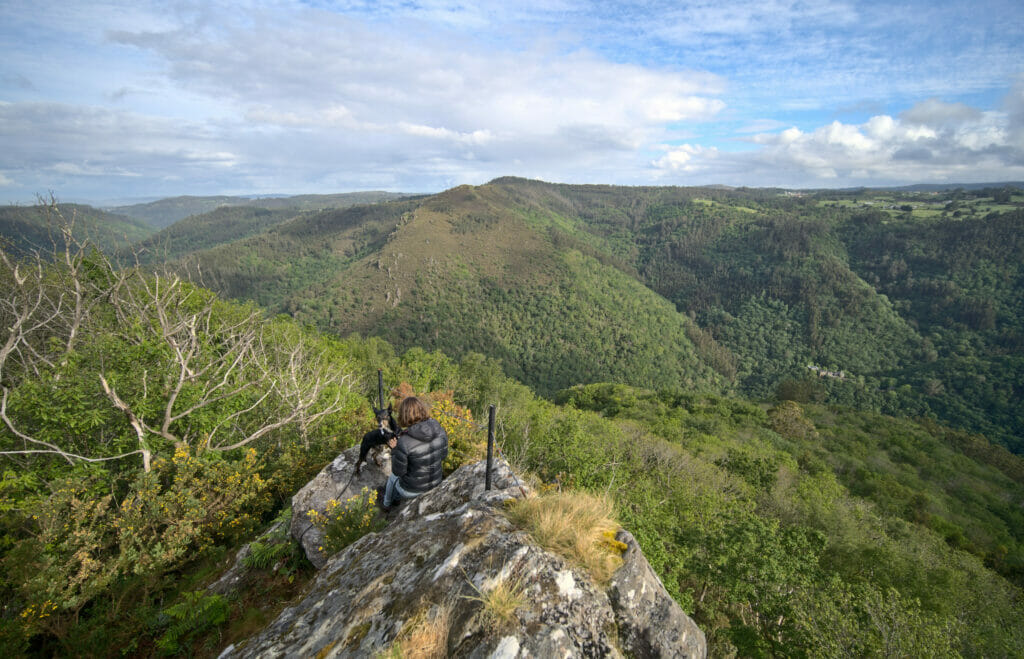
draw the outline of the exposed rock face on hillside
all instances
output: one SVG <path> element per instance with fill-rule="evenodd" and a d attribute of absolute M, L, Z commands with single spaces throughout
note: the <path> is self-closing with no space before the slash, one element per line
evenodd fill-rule
<path fill-rule="evenodd" d="M 527 535 L 513 526 L 500 511 L 506 500 L 524 496 L 524 491 L 506 463 L 498 462 L 492 475 L 492 491 L 485 492 L 483 462 L 459 469 L 434 490 L 404 504 L 384 531 L 367 535 L 334 556 L 316 558 L 322 568 L 301 601 L 286 610 L 257 636 L 224 651 L 223 657 L 369 657 L 399 642 L 423 644 L 423 635 L 414 632 L 441 629 L 437 656 L 496 657 L 571 657 L 578 656 L 705 657 L 705 636 L 667 594 L 630 534 L 621 530 L 616 538 L 626 545 L 622 564 L 607 587 L 598 586 L 583 570 L 534 544 Z M 310 545 L 300 507 L 382 483 L 384 472 L 373 466 L 349 485 L 345 465 L 353 465 L 358 448 L 341 455 L 295 497 L 292 532 L 302 536 L 308 554 Z M 508 619 L 487 615 L 487 598 L 504 587 L 521 595 Z M 371 484 L 373 471 L 380 480 Z"/>

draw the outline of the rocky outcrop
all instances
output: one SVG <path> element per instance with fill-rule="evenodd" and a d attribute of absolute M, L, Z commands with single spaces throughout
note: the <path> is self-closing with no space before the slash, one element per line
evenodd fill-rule
<path fill-rule="evenodd" d="M 438 656 L 495 657 L 568 657 L 579 656 L 704 657 L 706 652 L 703 634 L 668 595 L 630 534 L 622 530 L 617 537 L 625 545 L 624 562 L 607 586 L 599 586 L 583 570 L 537 545 L 502 514 L 504 503 L 528 493 L 505 462 L 498 462 L 492 474 L 493 490 L 484 492 L 484 463 L 464 467 L 445 479 L 441 486 L 404 505 L 381 533 L 370 533 L 332 557 L 320 556 L 322 568 L 299 602 L 288 608 L 258 635 L 225 650 L 224 657 L 370 657 L 397 642 L 422 643 L 425 629 L 439 645 Z M 302 537 L 308 553 L 319 546 L 305 541 L 314 530 L 304 528 L 300 506 L 351 495 L 380 483 L 347 484 L 351 471 L 338 479 L 341 467 L 355 461 L 344 453 L 295 497 L 292 533 Z M 315 494 L 310 487 L 318 481 L 325 490 Z M 502 607 L 497 595 L 508 594 Z"/>
<path fill-rule="evenodd" d="M 292 516 L 289 529 L 292 536 L 300 543 L 309 559 L 318 569 L 323 567 L 328 557 L 319 549 L 322 544 L 322 533 L 311 522 L 308 515 L 309 510 L 325 511 L 329 500 L 344 501 L 361 493 L 364 488 L 372 491 L 385 483 L 390 470 L 390 453 L 386 447 L 372 451 L 368 460 L 362 466 L 359 474 L 353 474 L 359 451 L 358 444 L 340 454 L 292 498 Z"/>

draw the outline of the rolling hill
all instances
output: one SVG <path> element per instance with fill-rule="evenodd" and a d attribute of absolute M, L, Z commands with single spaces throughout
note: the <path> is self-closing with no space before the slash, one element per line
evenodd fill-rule
<path fill-rule="evenodd" d="M 1024 345 L 1024 313 L 1020 199 L 994 207 L 989 199 L 943 205 L 932 193 L 912 204 L 858 190 L 839 203 L 837 193 L 793 195 L 779 190 L 559 185 L 506 177 L 478 187 L 463 186 L 429 197 L 304 215 L 237 242 L 190 256 L 211 283 L 232 297 L 250 300 L 339 334 L 379 335 L 401 347 L 418 346 L 459 356 L 476 351 L 501 359 L 506 372 L 547 395 L 577 383 L 611 381 L 654 387 L 677 384 L 733 391 L 752 398 L 829 402 L 905 416 L 936 416 L 961 428 L 982 432 L 1017 451 L 1024 450 L 1020 346 Z"/>
<path fill-rule="evenodd" d="M 123 215 L 114 214 L 81 204 L 40 204 L 32 206 L 11 205 L 0 207 L 0 236 L 9 241 L 13 253 L 22 255 L 35 251 L 44 253 L 52 251 L 55 244 L 63 245 L 60 238 L 60 226 L 66 222 L 74 226 L 74 236 L 80 240 L 87 238 L 95 245 L 109 254 L 132 243 L 148 237 L 154 231 L 147 224 Z"/>
<path fill-rule="evenodd" d="M 181 196 L 162 199 L 152 202 L 112 207 L 109 211 L 139 219 L 158 229 L 165 228 L 186 217 L 203 214 L 225 206 L 244 206 L 276 211 L 289 210 L 319 210 L 331 208 L 341 208 L 358 204 L 366 204 L 409 196 L 404 194 L 379 191 L 365 191 L 339 194 L 260 197 L 256 198 L 235 196 Z"/>
<path fill-rule="evenodd" d="M 421 201 L 399 202 L 303 216 L 254 237 L 197 255 L 190 263 L 230 296 L 248 298 L 343 335 L 353 332 L 379 335 L 403 345 L 445 350 L 459 356 L 474 350 L 501 359 L 508 371 L 548 394 L 581 381 L 614 380 L 658 386 L 677 384 L 717 388 L 724 382 L 691 338 L 701 334 L 691 319 L 677 313 L 671 304 L 624 273 L 579 250 L 567 249 L 556 239 L 556 217 L 528 213 L 512 206 L 502 189 L 461 187 Z"/>
<path fill-rule="evenodd" d="M 248 206 L 222 206 L 211 211 L 182 219 L 124 250 L 126 256 L 130 255 L 143 264 L 178 259 L 190 253 L 248 237 L 293 217 L 299 213 L 294 209 L 270 210 Z"/>

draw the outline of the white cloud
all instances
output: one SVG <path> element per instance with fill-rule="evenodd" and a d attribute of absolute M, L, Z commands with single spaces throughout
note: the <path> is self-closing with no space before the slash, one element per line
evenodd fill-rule
<path fill-rule="evenodd" d="M 49 168 L 54 172 L 60 174 L 76 176 L 105 176 L 128 177 L 138 177 L 142 174 L 125 170 L 119 167 L 111 167 L 97 166 L 87 163 L 58 162 Z"/>
<path fill-rule="evenodd" d="M 230 12 L 216 15 L 216 30 L 204 23 L 187 30 L 139 33 L 122 31 L 112 35 L 113 40 L 163 57 L 173 80 L 193 92 L 215 95 L 246 107 L 245 116 L 251 121 L 310 127 L 322 125 L 329 108 L 344 109 L 332 122 L 353 129 L 391 130 L 395 134 L 424 134 L 409 130 L 409 126 L 442 127 L 453 135 L 488 135 L 488 142 L 515 141 L 563 134 L 566 127 L 601 125 L 615 130 L 635 132 L 640 142 L 661 131 L 668 122 L 711 120 L 724 108 L 721 78 L 705 73 L 656 70 L 635 65 L 611 62 L 591 52 L 548 53 L 542 48 L 506 51 L 468 41 L 390 32 L 373 25 L 334 14 L 307 12 L 281 26 L 270 12 L 251 11 L 242 22 Z M 273 24 L 273 39 L 265 39 L 261 33 Z"/>
<path fill-rule="evenodd" d="M 1024 143 L 1020 127 L 1024 114 L 1013 114 L 1017 101 L 1015 96 L 1007 101 L 1007 111 L 980 111 L 965 105 L 924 101 L 898 116 L 876 115 L 861 124 L 846 124 L 836 120 L 807 133 L 795 127 L 776 133 L 759 133 L 748 140 L 759 147 L 753 151 L 704 153 L 684 145 L 654 163 L 655 167 L 682 172 L 703 172 L 721 182 L 740 184 L 754 177 L 766 185 L 784 185 L 792 187 L 812 187 L 816 185 L 843 185 L 905 183 L 936 180 L 954 182 L 1011 180 L 1024 177 Z"/>
<path fill-rule="evenodd" d="M 667 152 L 664 156 L 652 162 L 653 167 L 662 170 L 668 170 L 674 172 L 694 172 L 705 168 L 707 161 L 712 160 L 719 155 L 717 148 L 709 148 L 687 144 L 676 146 L 662 146 Z"/>
<path fill-rule="evenodd" d="M 15 181 L 9 178 L 1 172 L 0 174 L 0 187 L 4 187 L 11 186 L 15 185 Z"/>
<path fill-rule="evenodd" d="M 909 123 L 920 124 L 935 127 L 940 127 L 972 121 L 979 119 L 981 114 L 978 110 L 961 103 L 946 103 L 934 98 L 919 103 L 901 114 L 900 118 Z"/>
<path fill-rule="evenodd" d="M 409 135 L 452 141 L 465 144 L 485 144 L 494 138 L 489 130 L 479 130 L 468 133 L 462 133 L 441 127 L 434 127 L 400 122 L 398 126 L 400 130 Z"/>
<path fill-rule="evenodd" d="M 219 192 L 304 192 L 375 188 L 425 191 L 510 174 L 573 182 L 648 183 L 652 177 L 668 182 L 802 185 L 1016 177 L 1024 160 L 1024 77 L 1000 107 L 953 102 L 994 96 L 1022 67 L 1014 12 L 996 11 L 999 0 L 939 7 L 921 0 L 894 5 L 835 0 L 730 0 L 719 2 L 544 0 L 459 2 L 455 0 L 292 0 L 221 2 L 130 0 L 8 0 L 0 29 L 0 124 L 0 169 L 6 176 L 5 191 L 110 187 L 96 196 L 126 196 L 121 187 L 155 183 L 141 194 Z"/>

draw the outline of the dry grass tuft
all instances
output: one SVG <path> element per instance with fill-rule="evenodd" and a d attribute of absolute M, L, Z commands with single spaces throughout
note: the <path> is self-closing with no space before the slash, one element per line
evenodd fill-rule
<path fill-rule="evenodd" d="M 477 592 L 478 596 L 467 596 L 465 598 L 481 602 L 483 606 L 480 613 L 484 620 L 485 625 L 503 629 L 514 626 L 517 621 L 515 613 L 525 602 L 525 598 L 521 584 L 506 579 L 499 582 L 486 591 L 473 587 Z"/>
<path fill-rule="evenodd" d="M 594 495 L 584 492 L 553 492 L 539 496 L 516 501 L 507 508 L 506 514 L 513 523 L 526 530 L 539 545 L 566 558 L 571 562 L 587 570 L 598 584 L 607 584 L 615 570 L 622 564 L 623 544 L 614 540 L 615 534 L 620 527 L 615 518 L 613 505 L 608 497 Z"/>
<path fill-rule="evenodd" d="M 384 656 L 405 659 L 442 659 L 447 656 L 447 648 L 451 619 L 452 607 L 446 604 L 422 611 L 407 622 L 398 635 L 395 642 Z"/>

